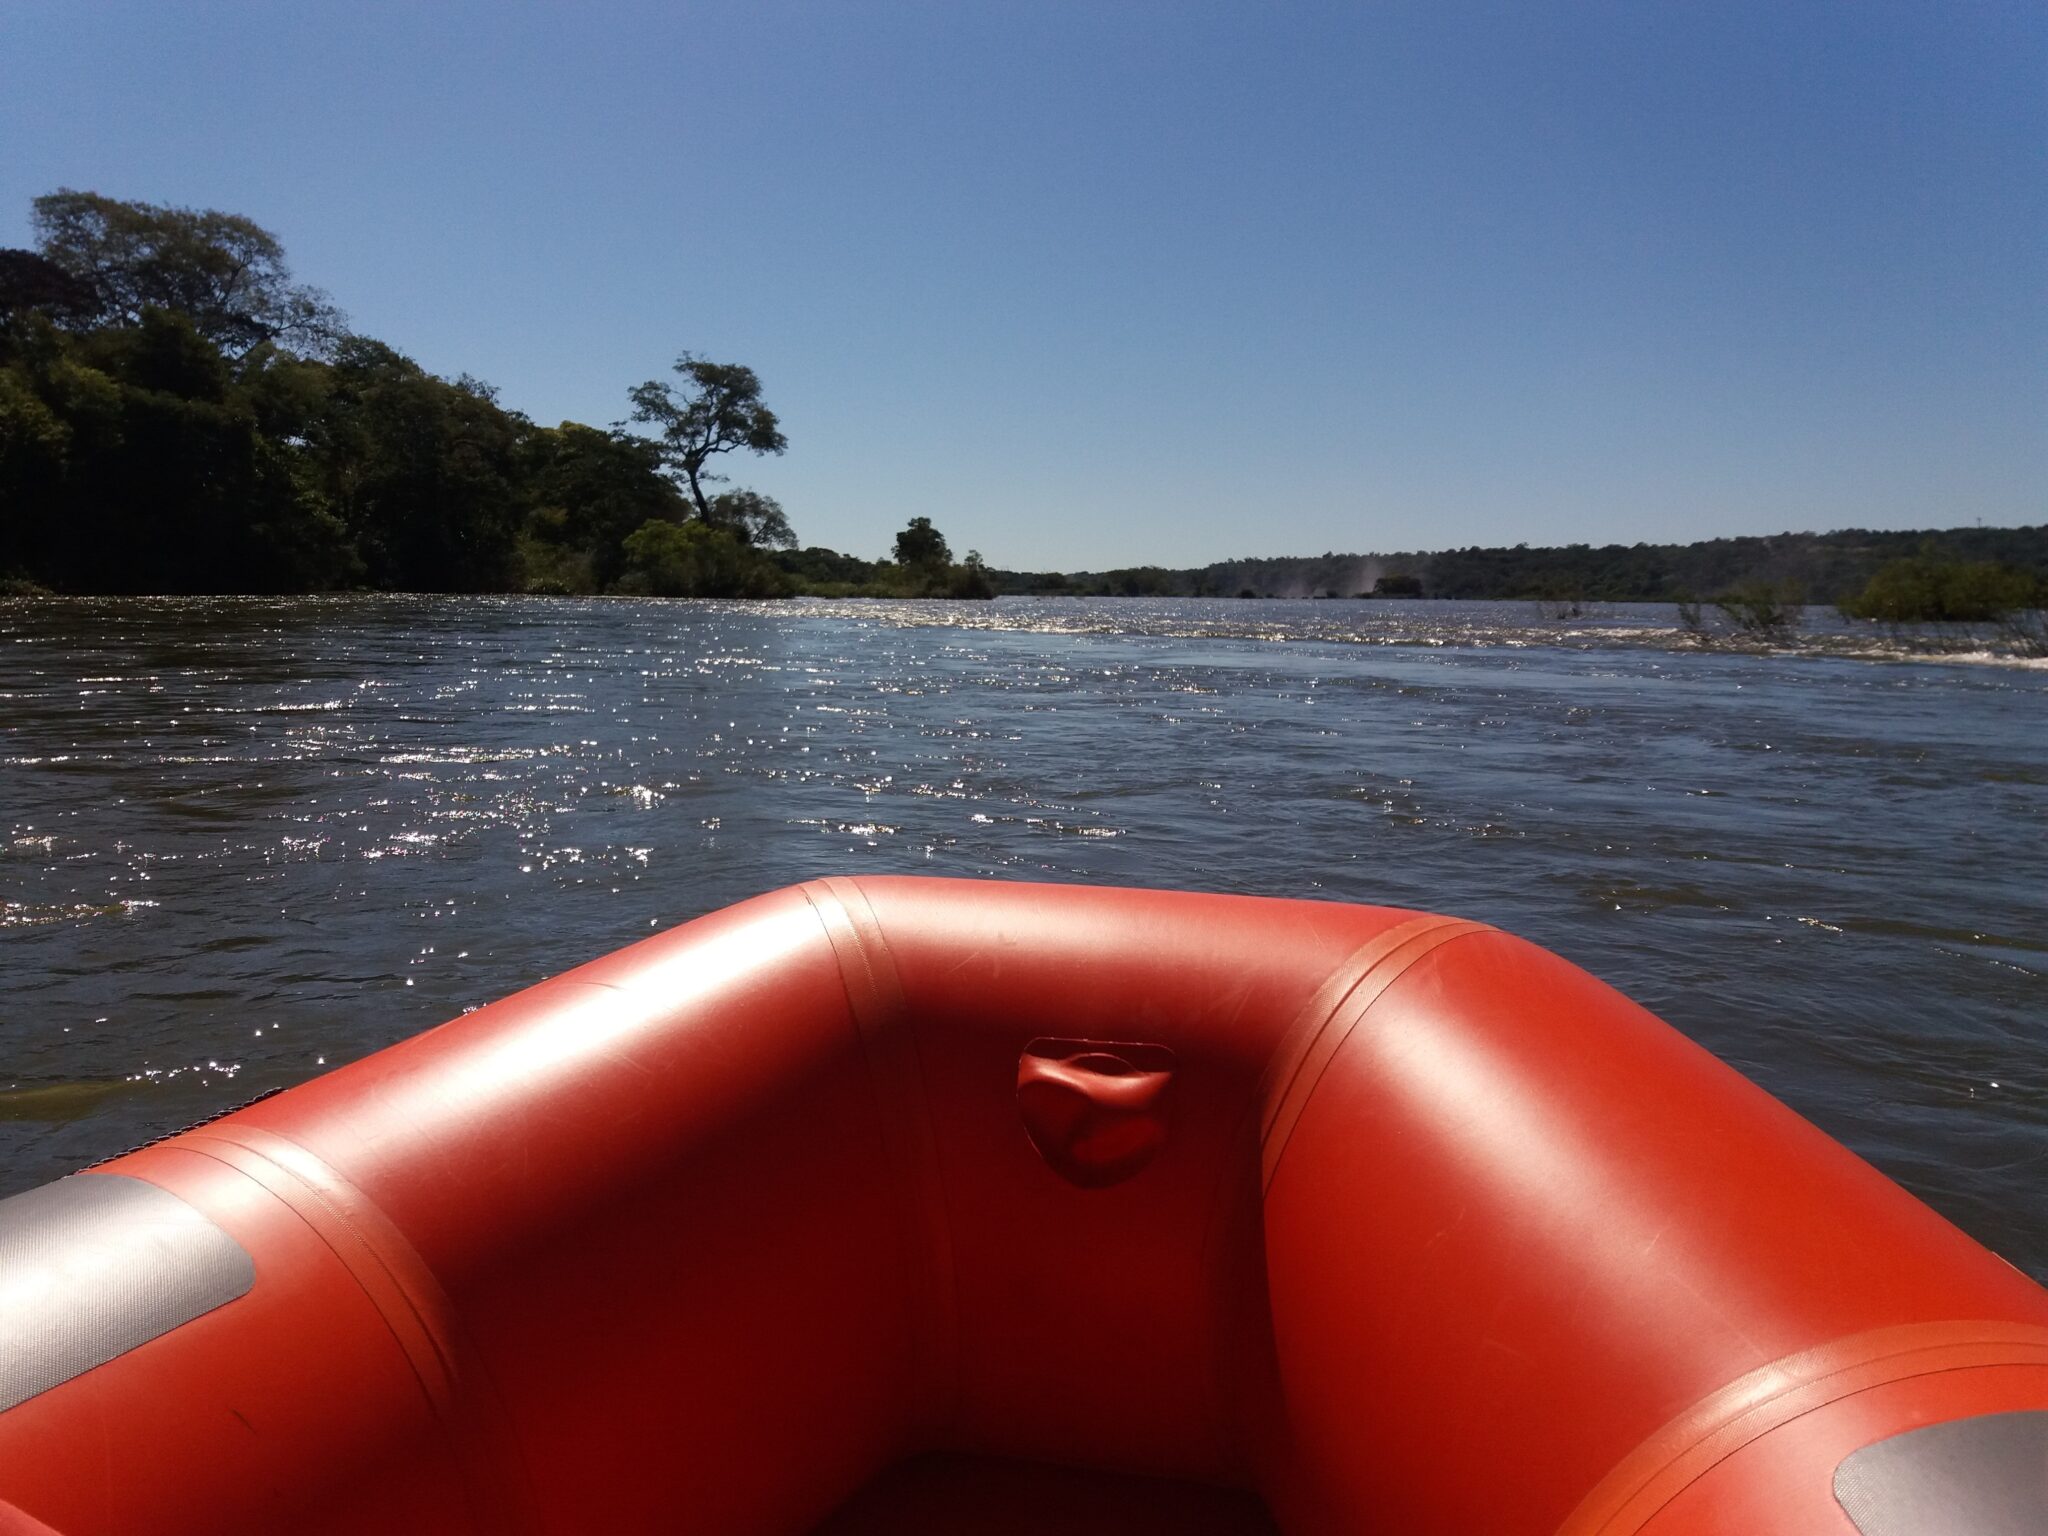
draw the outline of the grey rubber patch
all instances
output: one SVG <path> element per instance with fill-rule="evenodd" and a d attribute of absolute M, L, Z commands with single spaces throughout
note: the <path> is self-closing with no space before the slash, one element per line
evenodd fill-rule
<path fill-rule="evenodd" d="M 1863 1536 L 2039 1536 L 2048 1529 L 2048 1411 L 2032 1410 L 1977 1416 L 1909 1431 L 1858 1449 L 1837 1465 L 1833 1484 L 1835 1497 Z"/>
<path fill-rule="evenodd" d="M 0 1412 L 73 1378 L 248 1292 L 254 1281 L 253 1260 L 245 1250 L 201 1212 L 156 1185 L 122 1175 L 81 1173 L 0 1201 Z"/>

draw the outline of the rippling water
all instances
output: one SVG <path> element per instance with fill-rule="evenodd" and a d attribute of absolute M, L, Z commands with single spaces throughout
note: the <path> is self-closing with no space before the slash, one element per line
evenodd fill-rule
<path fill-rule="evenodd" d="M 1699 651 L 1674 632 L 1670 609 L 1623 607 L 1571 626 L 1538 624 L 1524 605 L 1010 600 L 984 606 L 351 598 L 0 602 L 0 1193 L 23 1187 L 366 1052 L 646 933 L 759 891 L 826 872 L 899 871 L 1186 887 L 1394 903 L 1483 917 L 1553 947 L 1621 987 L 1736 1064 L 2031 1272 L 2048 1278 L 2048 671 L 2023 667 Z"/>

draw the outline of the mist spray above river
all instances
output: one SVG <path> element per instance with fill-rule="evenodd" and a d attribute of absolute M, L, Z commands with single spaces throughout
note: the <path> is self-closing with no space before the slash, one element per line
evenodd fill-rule
<path fill-rule="evenodd" d="M 1572 624 L 1539 623 L 1525 605 L 1012 601 L 978 606 L 352 598 L 0 602 L 0 1194 L 24 1187 L 357 1056 L 659 928 L 772 887 L 824 873 L 909 872 L 1195 888 L 1407 905 L 1483 918 L 1559 950 L 1686 1030 L 2037 1276 L 2048 1276 L 2048 1027 L 2048 670 L 2033 666 L 1697 648 L 1664 609 L 1619 607 Z"/>

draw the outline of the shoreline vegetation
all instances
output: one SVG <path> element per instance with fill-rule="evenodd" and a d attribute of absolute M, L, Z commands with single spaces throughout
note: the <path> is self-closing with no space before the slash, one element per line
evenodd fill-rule
<path fill-rule="evenodd" d="M 788 442 L 753 369 L 683 351 L 666 379 L 621 388 L 630 419 L 602 428 L 569 421 L 547 428 L 503 404 L 495 388 L 469 375 L 440 378 L 385 342 L 357 333 L 326 294 L 294 281 L 278 237 L 243 217 L 59 190 L 33 201 L 36 249 L 0 249 L 0 593 L 299 593 L 341 590 L 773 597 L 819 588 L 894 597 L 992 597 L 985 566 L 972 550 L 958 560 L 928 518 L 911 518 L 882 560 L 797 558 L 790 519 L 772 497 L 730 484 L 719 469 L 735 455 L 781 454 Z"/>
<path fill-rule="evenodd" d="M 542 426 L 500 403 L 496 389 L 468 375 L 439 378 L 384 342 L 355 333 L 327 295 L 293 281 L 279 239 L 244 217 L 59 191 L 34 200 L 35 250 L 0 250 L 0 594 L 288 594 L 353 590 L 677 597 L 990 598 L 1002 595 L 1244 598 L 1529 600 L 1542 618 L 1568 620 L 1609 602 L 1673 602 L 1686 633 L 1780 644 L 1799 631 L 1808 602 L 1931 649 L 1986 642 L 2024 655 L 2048 655 L 2048 526 L 1797 533 L 1673 544 L 1491 548 L 1228 561 L 1047 574 L 993 569 L 972 549 L 957 559 L 930 517 L 913 516 L 878 560 L 800 543 L 782 506 L 718 473 L 732 454 L 781 454 L 788 442 L 753 369 L 683 351 L 667 379 L 624 388 L 628 422 Z"/>
<path fill-rule="evenodd" d="M 1989 643 L 2027 656 L 2048 656 L 2048 525 L 1896 531 L 1847 530 L 1719 539 L 1682 544 L 1529 546 L 1228 561 L 1187 569 L 1149 567 L 1051 576 L 996 570 L 989 573 L 999 595 L 1335 599 L 1420 599 L 1530 602 L 1541 620 L 1563 621 L 1589 617 L 1601 604 L 1672 603 L 1681 628 L 1703 644 L 1725 635 L 1779 644 L 1801 631 L 1809 605 L 1831 606 L 1844 621 L 1871 626 L 1897 642 L 1944 650 Z"/>

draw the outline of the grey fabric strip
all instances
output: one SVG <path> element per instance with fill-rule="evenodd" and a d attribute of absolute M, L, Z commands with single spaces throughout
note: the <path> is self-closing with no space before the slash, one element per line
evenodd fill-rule
<path fill-rule="evenodd" d="M 245 1250 L 201 1212 L 154 1184 L 122 1175 L 89 1173 L 71 1176 L 0 1201 L 0 1412 L 67 1381 L 246 1293 L 254 1281 L 253 1260 Z"/>
<path fill-rule="evenodd" d="M 2048 1411 L 2030 1410 L 1985 1415 L 1942 1423 L 1899 1434 L 1854 1451 L 1839 1464 L 1834 1475 L 1834 1496 L 1864 1536 L 2039 1536 L 2048 1531 Z"/>

